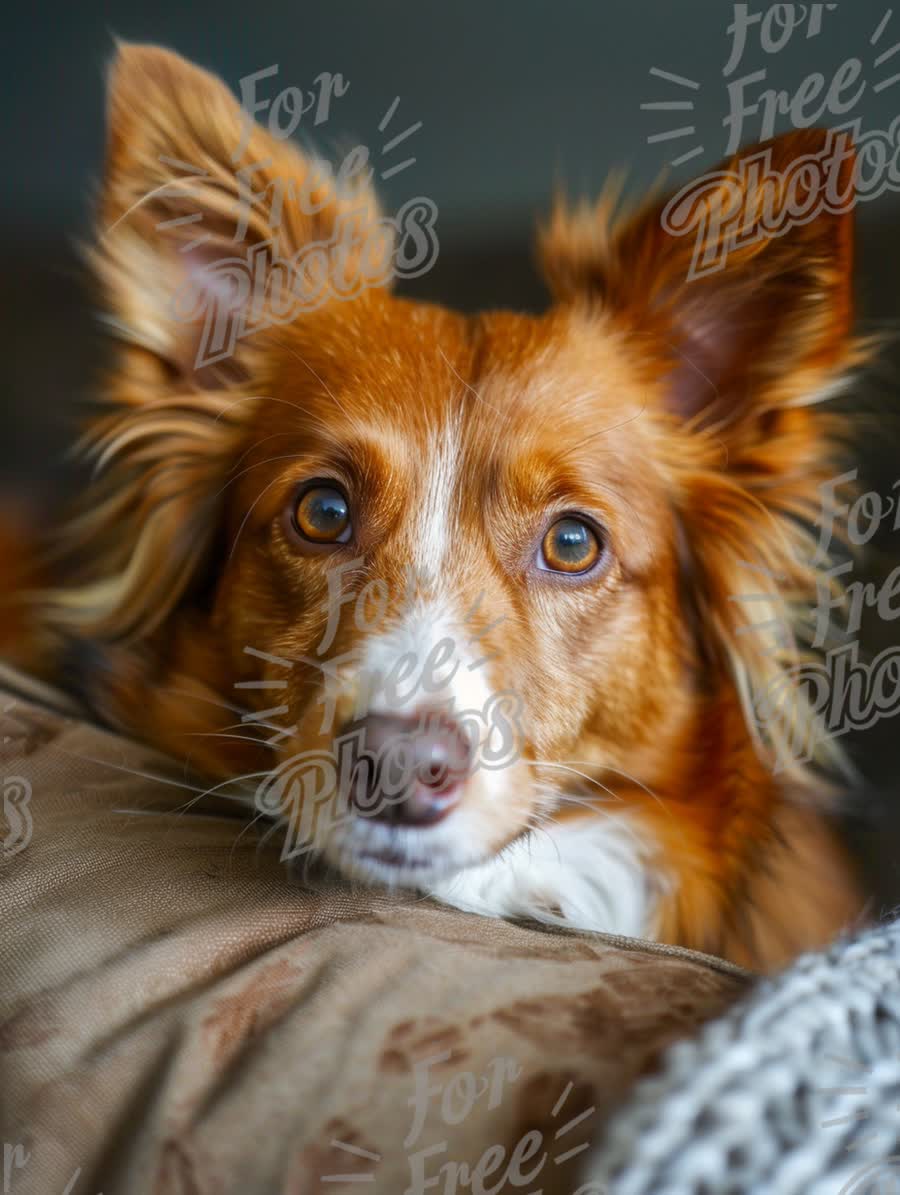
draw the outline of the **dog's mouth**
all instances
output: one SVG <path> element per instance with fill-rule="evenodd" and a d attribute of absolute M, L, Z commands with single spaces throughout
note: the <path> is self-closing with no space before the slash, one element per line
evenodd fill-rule
<path fill-rule="evenodd" d="M 519 773 L 515 794 L 510 800 L 511 766 L 518 764 L 518 738 L 503 744 L 506 754 L 487 753 L 488 738 L 483 724 L 468 712 L 457 715 L 451 702 L 407 712 L 375 711 L 342 723 L 329 751 L 305 751 L 282 762 L 256 805 L 284 816 L 298 851 L 314 851 L 346 878 L 376 885 L 423 889 L 492 859 L 501 845 L 528 823 L 528 777 Z"/>
<path fill-rule="evenodd" d="M 493 852 L 483 846 L 476 846 L 482 840 L 474 830 L 474 823 L 466 810 L 458 810 L 436 824 L 415 827 L 389 825 L 354 816 L 327 843 L 324 853 L 341 872 L 350 878 L 391 887 L 422 887 L 446 878 L 486 860 Z"/>
<path fill-rule="evenodd" d="M 344 740 L 359 737 L 357 757 L 337 798 L 350 816 L 327 852 L 344 872 L 354 877 L 391 884 L 422 883 L 422 877 L 447 875 L 465 864 L 466 853 L 459 850 L 465 840 L 463 826 L 467 819 L 462 809 L 471 774 L 472 745 L 446 715 L 430 720 L 424 728 L 418 720 L 387 714 L 370 715 L 344 729 Z"/>
<path fill-rule="evenodd" d="M 408 869 L 419 870 L 426 869 L 432 866 L 432 861 L 411 856 L 403 850 L 398 848 L 387 848 L 378 850 L 362 851 L 356 857 L 363 862 L 369 861 L 379 865 L 401 869 Z"/>
<path fill-rule="evenodd" d="M 489 863 L 515 842 L 531 835 L 530 821 L 524 818 L 506 819 L 502 828 L 485 816 L 484 808 L 464 803 L 438 823 L 414 827 L 392 825 L 354 816 L 338 827 L 325 846 L 323 853 L 330 863 L 347 878 L 378 886 L 428 891 L 439 887 L 464 872 Z"/>

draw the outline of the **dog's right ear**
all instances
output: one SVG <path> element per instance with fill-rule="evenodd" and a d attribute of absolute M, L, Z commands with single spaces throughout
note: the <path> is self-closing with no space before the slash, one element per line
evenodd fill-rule
<path fill-rule="evenodd" d="M 227 330 L 256 303 L 278 304 L 289 296 L 273 294 L 273 284 L 315 291 L 319 302 L 346 291 L 359 269 L 377 275 L 382 257 L 388 271 L 392 249 L 369 184 L 365 153 L 350 154 L 338 172 L 258 125 L 218 78 L 159 46 L 124 45 L 119 48 L 109 74 L 108 137 L 95 262 L 111 324 L 124 341 L 155 357 L 169 379 L 188 378 L 192 385 L 215 386 L 245 372 L 252 337 L 229 338 Z M 283 262 L 315 244 L 326 244 L 339 236 L 342 245 L 341 278 L 330 276 L 322 253 L 304 274 L 272 271 L 273 255 Z M 210 344 L 210 312 L 220 320 Z M 292 88 L 300 103 L 311 98 Z M 254 251 L 254 276 L 247 255 Z"/>
<path fill-rule="evenodd" d="M 261 296 L 245 288 L 247 252 L 262 255 L 257 276 L 269 301 L 276 277 L 312 306 L 306 287 L 320 287 L 319 302 L 329 301 L 328 285 L 353 287 L 353 269 L 371 269 L 383 228 L 362 167 L 335 172 L 252 122 L 220 80 L 159 47 L 127 45 L 120 47 L 110 72 L 107 158 L 100 198 L 100 229 L 93 258 L 106 318 L 121 342 L 107 377 L 104 414 L 91 424 L 86 444 L 97 476 L 83 498 L 80 517 L 52 533 L 52 554 L 65 562 L 59 575 L 66 585 L 44 595 L 43 624 L 57 636 L 101 645 L 144 640 L 160 628 L 188 595 L 213 582 L 223 494 L 243 444 L 248 417 L 261 400 L 254 355 L 270 332 L 265 327 L 224 345 L 224 352 L 204 354 L 208 309 L 234 317 Z M 348 228 L 342 254 L 316 260 L 342 269 L 342 278 L 268 268 L 340 233 Z"/>
<path fill-rule="evenodd" d="M 846 412 L 826 407 L 866 357 L 871 347 L 853 335 L 853 216 L 858 172 L 849 132 L 802 129 L 746 149 L 668 198 L 658 199 L 617 221 L 609 196 L 595 211 L 557 211 L 541 242 L 545 272 L 556 299 L 614 319 L 636 359 L 655 373 L 655 385 L 646 386 L 648 411 L 660 428 L 659 457 L 683 534 L 683 564 L 712 658 L 721 658 L 745 703 L 751 727 L 760 725 L 750 701 L 785 692 L 784 678 L 796 676 L 806 660 L 801 643 L 821 584 L 815 524 L 840 501 L 827 497 L 836 478 L 847 473 L 851 422 Z M 779 698 L 763 729 L 776 746 L 781 767 L 793 759 L 791 743 L 812 723 L 803 691 L 795 699 Z"/>

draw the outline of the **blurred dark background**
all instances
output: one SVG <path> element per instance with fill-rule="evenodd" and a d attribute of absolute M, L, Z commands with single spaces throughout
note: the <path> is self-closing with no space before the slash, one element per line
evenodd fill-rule
<path fill-rule="evenodd" d="M 14 6 L 5 12 L 4 69 L 0 74 L 7 165 L 0 200 L 0 345 L 4 365 L 0 404 L 0 494 L 64 509 L 74 476 L 64 457 L 73 436 L 70 421 L 90 387 L 102 350 L 77 249 L 91 229 L 91 198 L 102 160 L 105 68 L 116 38 L 165 44 L 216 72 L 236 91 L 241 78 L 277 63 L 278 75 L 258 85 L 264 97 L 292 84 L 307 90 L 322 71 L 340 72 L 350 87 L 333 104 L 329 121 L 313 130 L 305 116 L 297 135 L 329 154 L 360 142 L 368 147 L 381 174 L 408 157 L 415 162 L 384 180 L 380 190 L 389 213 L 413 196 L 425 195 L 437 204 L 440 251 L 435 269 L 406 288 L 411 294 L 461 307 L 538 308 L 546 301 L 530 257 L 534 222 L 547 212 L 555 185 L 577 194 L 594 195 L 611 169 L 628 167 L 629 189 L 638 195 L 666 170 L 673 185 L 708 169 L 726 154 L 729 81 L 765 69 L 766 78 L 748 87 L 748 96 L 770 87 L 795 93 L 813 71 L 829 83 L 845 59 L 859 58 L 858 99 L 844 116 L 825 113 L 818 123 L 834 125 L 858 118 L 861 130 L 888 130 L 900 107 L 900 10 L 894 15 L 881 0 L 842 0 L 838 5 L 807 5 L 806 18 L 776 54 L 760 47 L 760 24 L 751 26 L 741 63 L 726 81 L 734 6 L 719 0 L 561 0 L 419 0 L 342 0 L 329 4 L 195 0 L 190 4 L 86 0 Z M 868 486 L 887 496 L 900 471 L 897 401 L 900 357 L 894 343 L 900 309 L 900 194 L 887 192 L 859 205 L 857 282 L 861 330 L 886 333 L 887 346 L 858 389 L 860 471 Z M 848 824 L 884 909 L 900 897 L 900 723 L 894 716 L 853 737 L 853 753 L 864 775 L 863 813 Z M 891 518 L 875 544 L 862 578 L 883 579 L 900 557 Z M 875 616 L 866 621 L 866 647 L 871 655 L 900 640 L 900 627 Z M 742 141 L 757 140 L 763 132 L 760 113 L 747 116 Z M 420 122 L 422 126 L 392 151 L 381 153 L 390 136 Z M 377 127 L 396 96 L 400 98 L 388 131 Z M 785 131 L 795 122 L 782 114 L 774 131 Z M 679 103 L 679 109 L 641 108 L 652 103 Z M 680 128 L 691 130 L 669 140 L 659 136 Z"/>

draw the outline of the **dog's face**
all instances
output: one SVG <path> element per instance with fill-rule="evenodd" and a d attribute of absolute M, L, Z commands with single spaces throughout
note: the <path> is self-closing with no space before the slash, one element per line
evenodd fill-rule
<path fill-rule="evenodd" d="M 610 239 L 600 212 L 556 219 L 543 240 L 544 263 L 557 303 L 545 316 L 461 316 L 366 284 L 238 341 L 227 361 L 196 365 L 198 324 L 176 318 L 172 300 L 186 286 L 213 294 L 211 261 L 272 242 L 264 198 L 275 179 L 309 180 L 310 162 L 257 128 L 249 139 L 246 160 L 264 165 L 246 245 L 234 246 L 230 230 L 241 201 L 233 152 L 246 131 L 237 105 L 218 82 L 161 50 L 123 50 L 113 78 L 110 139 L 98 270 L 126 348 L 111 390 L 120 412 L 97 429 L 114 478 L 92 526 L 119 537 L 105 564 L 117 580 L 99 577 L 83 591 L 99 638 L 128 633 L 155 653 L 184 617 L 204 640 L 211 692 L 244 711 L 242 732 L 268 738 L 264 804 L 301 821 L 325 855 L 354 877 L 425 884 L 491 857 L 550 813 L 586 815 L 572 778 L 587 777 L 594 805 L 617 788 L 673 788 L 685 737 L 721 684 L 766 654 L 737 633 L 746 613 L 730 604 L 729 586 L 749 587 L 737 570 L 754 535 L 762 576 L 798 570 L 788 542 L 829 464 L 826 443 L 801 400 L 823 386 L 847 355 L 849 242 L 844 219 L 825 215 L 785 237 L 740 244 L 716 276 L 686 282 L 693 244 L 663 232 L 659 206 L 633 219 Z M 313 210 L 288 213 L 277 230 L 282 258 L 327 239 L 349 209 L 378 217 L 368 190 L 345 194 L 323 182 Z M 212 231 L 209 244 L 197 250 L 188 214 L 200 209 Z M 171 162 L 198 168 L 191 181 L 172 176 Z M 348 249 L 343 276 L 363 267 Z M 127 718 L 140 731 L 140 701 Z M 775 157 L 797 155 L 794 138 Z"/>
<path fill-rule="evenodd" d="M 573 769 L 626 768 L 669 727 L 686 646 L 676 610 L 673 514 L 647 408 L 654 387 L 612 326 L 574 311 L 536 319 L 504 315 L 470 319 L 377 293 L 359 297 L 352 329 L 338 303 L 278 332 L 266 349 L 257 402 L 237 477 L 228 490 L 228 554 L 212 615 L 225 636 L 237 675 L 269 681 L 276 722 L 296 728 L 276 746 L 294 783 L 303 775 L 324 803 L 335 776 L 307 769 L 312 753 L 339 755 L 356 730 L 378 751 L 382 782 L 408 734 L 418 742 L 406 788 L 377 800 L 323 834 L 322 850 L 357 875 L 427 879 L 489 857 L 537 822 Z M 427 768 L 442 761 L 455 774 L 428 785 Z M 348 800 L 346 764 L 337 799 Z"/>

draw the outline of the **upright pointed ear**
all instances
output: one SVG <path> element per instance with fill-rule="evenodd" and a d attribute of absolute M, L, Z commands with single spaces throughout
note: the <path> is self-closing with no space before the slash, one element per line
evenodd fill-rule
<path fill-rule="evenodd" d="M 842 472 L 841 457 L 848 437 L 846 419 L 820 408 L 866 349 L 852 338 L 852 218 L 855 166 L 849 134 L 809 130 L 790 134 L 747 150 L 678 192 L 616 223 L 605 200 L 597 211 L 556 211 L 540 245 L 547 278 L 559 301 L 599 306 L 622 329 L 656 396 L 651 414 L 663 425 L 658 448 L 682 529 L 690 581 L 684 588 L 704 605 L 697 622 L 714 636 L 713 651 L 731 669 L 744 696 L 753 699 L 782 682 L 785 667 L 798 662 L 798 610 L 815 602 L 818 560 L 810 529 L 822 516 L 823 484 Z M 770 739 L 793 731 L 791 726 L 771 726 Z M 802 716 L 799 697 L 784 721 Z"/>
<path fill-rule="evenodd" d="M 594 295 L 612 312 L 630 319 L 652 334 L 667 361 L 665 400 L 673 414 L 684 419 L 703 413 L 705 422 L 738 419 L 746 402 L 784 403 L 811 399 L 821 377 L 842 366 L 849 344 L 852 314 L 851 285 L 853 245 L 854 153 L 849 133 L 811 129 L 791 133 L 742 152 L 673 194 L 617 224 L 608 197 L 594 211 L 557 209 L 539 244 L 545 272 L 555 297 L 564 301 Z"/>
<path fill-rule="evenodd" d="M 110 73 L 107 159 L 100 197 L 100 229 L 94 259 L 107 316 L 122 345 L 107 376 L 104 413 L 92 422 L 85 442 L 97 475 L 83 497 L 81 515 L 52 533 L 54 555 L 65 560 L 65 588 L 48 594 L 43 621 L 66 639 L 89 638 L 98 643 L 142 639 L 157 631 L 184 602 L 202 601 L 213 576 L 226 482 L 243 443 L 248 415 L 266 398 L 251 388 L 257 351 L 268 323 L 302 317 L 302 309 L 328 300 L 331 286 L 344 297 L 359 281 L 355 271 L 373 265 L 366 251 L 384 249 L 384 227 L 362 169 L 333 172 L 251 122 L 222 82 L 170 52 L 156 47 L 125 45 L 119 49 Z M 308 249 L 313 266 L 292 267 Z M 339 248 L 329 256 L 321 245 L 329 240 Z"/>
<path fill-rule="evenodd" d="M 365 268 L 367 281 L 389 277 L 392 244 L 369 186 L 365 155 L 350 155 L 339 171 L 302 154 L 290 140 L 278 140 L 254 122 L 219 79 L 167 50 L 155 46 L 122 45 L 112 65 L 109 79 L 107 156 L 100 205 L 99 242 L 95 260 L 113 326 L 126 341 L 152 353 L 170 371 L 206 386 L 238 374 L 253 327 L 286 319 L 336 293 L 346 297 Z M 316 246 L 303 267 L 289 270 L 286 263 Z M 330 256 L 320 248 L 335 240 L 342 248 Z"/>

